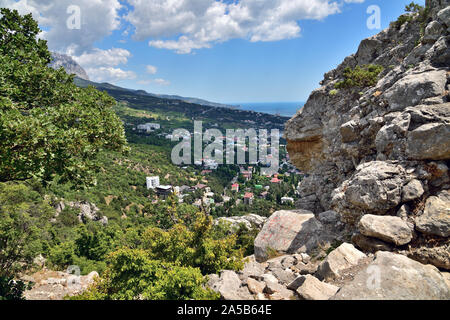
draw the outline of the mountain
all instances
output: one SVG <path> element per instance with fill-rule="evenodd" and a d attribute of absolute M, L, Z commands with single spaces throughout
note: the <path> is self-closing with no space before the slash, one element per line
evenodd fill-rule
<path fill-rule="evenodd" d="M 78 77 L 85 80 L 89 80 L 89 77 L 86 72 L 77 62 L 73 60 L 73 58 L 67 55 L 53 52 L 52 55 L 53 60 L 49 67 L 51 67 L 55 69 L 60 69 L 58 68 L 63 67 L 65 69 L 68 74 L 74 74 Z"/>
<path fill-rule="evenodd" d="M 251 111 L 198 104 L 179 99 L 170 98 L 165 98 L 155 95 L 149 94 L 145 91 L 122 88 L 108 83 L 98 83 L 81 79 L 82 78 L 75 78 L 75 84 L 80 87 L 93 86 L 102 91 L 105 91 L 119 102 L 122 103 L 120 111 L 122 118 L 127 114 L 128 122 L 132 122 L 138 124 L 143 121 L 142 114 L 146 114 L 149 117 L 160 119 L 160 123 L 166 127 L 191 129 L 194 120 L 202 120 L 210 125 L 221 129 L 236 128 L 275 129 L 284 130 L 284 124 L 290 118 L 281 116 Z"/>
<path fill-rule="evenodd" d="M 149 93 L 143 90 L 126 89 L 107 83 L 96 83 L 80 77 L 82 79 L 77 79 L 76 83 L 81 87 L 85 87 L 89 85 L 93 85 L 95 87 L 99 89 L 112 89 L 116 90 L 132 92 L 138 95 L 148 96 L 158 98 L 169 100 L 179 101 L 183 101 L 189 103 L 205 106 L 211 107 L 236 109 L 236 107 L 234 106 L 212 102 L 197 98 L 185 97 L 174 95 L 157 94 Z"/>
<path fill-rule="evenodd" d="M 198 98 L 184 97 L 176 95 L 168 95 L 158 94 L 146 93 L 150 95 L 161 98 L 173 100 L 179 100 L 195 104 L 214 107 L 231 108 L 236 108 L 236 106 L 229 105 L 218 103 L 212 102 Z"/>
<path fill-rule="evenodd" d="M 80 86 L 92 85 L 98 88 L 120 88 L 115 86 L 108 83 L 100 83 L 89 82 L 90 81 L 89 77 L 84 69 L 71 57 L 67 55 L 53 52 L 52 55 L 53 61 L 50 65 L 50 67 L 57 69 L 61 67 L 65 69 L 67 73 L 71 74 L 75 74 L 80 79 L 78 82 Z M 130 91 L 134 91 L 138 94 L 147 95 L 163 99 L 184 101 L 190 103 L 206 106 L 214 107 L 233 108 L 237 108 L 234 106 L 228 105 L 212 102 L 205 100 L 197 98 L 188 97 L 184 97 L 176 95 L 172 95 L 156 94 L 149 93 L 143 90 L 128 90 Z M 84 82 L 80 80 L 88 81 L 88 82 Z"/>

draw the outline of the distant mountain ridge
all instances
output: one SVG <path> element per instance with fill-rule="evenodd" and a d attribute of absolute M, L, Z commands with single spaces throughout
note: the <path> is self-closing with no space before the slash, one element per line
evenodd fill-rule
<path fill-rule="evenodd" d="M 67 55 L 59 53 L 53 52 L 52 55 L 53 60 L 49 67 L 56 69 L 62 67 L 70 74 L 75 74 L 79 78 L 86 81 L 91 81 L 86 71 L 71 57 Z M 184 97 L 176 95 L 172 95 L 156 94 L 149 93 L 143 90 L 129 90 L 139 94 L 146 95 L 159 98 L 171 100 L 178 100 L 190 103 L 206 106 L 231 108 L 235 109 L 235 106 L 212 102 L 203 99 L 188 97 Z M 92 85 L 96 87 L 108 88 L 112 88 L 117 89 L 119 87 L 106 83 L 99 84 L 94 82 L 92 82 L 87 85 Z M 83 86 L 82 81 L 79 81 L 79 85 Z"/>

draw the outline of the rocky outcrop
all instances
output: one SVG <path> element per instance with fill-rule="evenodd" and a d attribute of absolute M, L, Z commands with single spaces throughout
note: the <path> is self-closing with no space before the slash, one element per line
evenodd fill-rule
<path fill-rule="evenodd" d="M 271 254 L 310 252 L 317 247 L 318 243 L 326 238 L 326 235 L 322 233 L 323 227 L 321 223 L 317 220 L 312 212 L 301 210 L 293 211 L 279 211 L 275 213 L 270 217 L 257 237 L 254 244 L 255 250 L 255 259 L 260 262 L 267 260 Z"/>
<path fill-rule="evenodd" d="M 373 237 L 399 246 L 407 244 L 411 241 L 413 236 L 412 231 L 409 227 L 405 221 L 398 217 L 388 216 L 384 216 L 366 215 L 359 221 L 358 228 L 360 233 L 366 236 Z"/>
<path fill-rule="evenodd" d="M 415 219 L 416 224 L 416 228 L 420 231 L 426 234 L 435 235 L 443 237 L 450 237 L 450 191 L 444 190 L 436 196 L 429 197 L 426 202 L 425 207 L 423 214 Z"/>
<path fill-rule="evenodd" d="M 445 281 L 444 277 L 434 266 L 421 264 L 402 255 L 379 251 L 376 255 L 374 261 L 363 271 L 358 274 L 353 281 L 344 286 L 333 298 L 339 300 L 446 300 L 450 299 L 450 290 Z"/>
<path fill-rule="evenodd" d="M 327 257 L 319 266 L 317 274 L 321 279 L 325 279 L 329 280 L 338 278 L 341 272 L 350 268 L 358 265 L 361 259 L 366 258 L 366 255 L 362 252 L 356 249 L 353 245 L 348 243 L 344 243 L 336 249 L 330 253 Z"/>
<path fill-rule="evenodd" d="M 24 296 L 27 300 L 62 300 L 66 297 L 78 295 L 86 290 L 94 283 L 95 279 L 99 276 L 97 272 L 92 272 L 85 276 L 77 275 L 64 272 L 58 272 L 44 269 L 30 276 L 24 276 L 21 280 L 28 282 L 32 284 L 32 289 L 25 291 Z"/>
<path fill-rule="evenodd" d="M 88 220 L 97 221 L 104 225 L 108 225 L 108 217 L 101 215 L 100 210 L 96 205 L 85 201 L 77 202 L 72 201 L 70 202 L 59 201 L 55 206 L 56 214 L 59 215 L 66 207 L 66 205 L 72 208 L 79 210 L 78 218 L 80 222 L 84 223 Z"/>
<path fill-rule="evenodd" d="M 291 160 L 296 166 L 307 174 L 299 186 L 300 200 L 296 203 L 297 208 L 312 211 L 323 225 L 324 212 L 335 211 L 345 226 L 338 231 L 345 233 L 357 247 L 367 252 L 375 252 L 382 250 L 400 253 L 424 263 L 430 263 L 440 268 L 448 269 L 450 262 L 445 250 L 450 244 L 450 213 L 449 209 L 450 177 L 448 169 L 450 154 L 450 0 L 426 0 L 428 11 L 411 15 L 404 24 L 395 23 L 375 36 L 362 41 L 356 53 L 346 58 L 336 69 L 326 73 L 320 87 L 312 92 L 306 104 L 286 125 L 285 135 Z M 364 69 L 368 65 L 375 65 L 383 67 L 373 86 L 344 87 L 339 85 L 349 74 L 343 71 L 359 67 Z"/>
<path fill-rule="evenodd" d="M 233 230 L 238 230 L 240 225 L 245 225 L 248 230 L 250 230 L 255 229 L 255 228 L 260 230 L 263 226 L 267 219 L 267 218 L 255 214 L 252 214 L 244 216 L 228 217 L 221 217 L 213 221 L 216 226 L 220 223 L 224 223 L 229 224 L 230 229 Z"/>
<path fill-rule="evenodd" d="M 310 275 L 306 275 L 308 276 L 303 276 L 303 282 L 296 291 L 299 295 L 299 296 L 305 300 L 329 300 L 340 288 L 330 284 L 322 282 L 316 278 Z"/>

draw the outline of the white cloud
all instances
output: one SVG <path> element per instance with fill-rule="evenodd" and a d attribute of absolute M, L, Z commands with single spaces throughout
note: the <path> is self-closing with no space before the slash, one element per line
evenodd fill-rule
<path fill-rule="evenodd" d="M 160 79 L 155 79 L 154 82 L 159 85 L 167 86 L 170 85 L 170 81 L 163 79 L 158 78 Z"/>
<path fill-rule="evenodd" d="M 86 68 L 98 66 L 108 66 L 113 67 L 122 64 L 126 64 L 131 56 L 131 52 L 125 49 L 118 48 L 114 48 L 106 50 L 96 48 L 91 51 L 83 53 L 79 56 L 74 56 L 74 59 L 82 66 Z"/>
<path fill-rule="evenodd" d="M 137 81 L 138 84 L 145 85 L 149 85 L 154 83 L 155 84 L 163 86 L 169 86 L 171 84 L 170 81 L 163 79 L 159 78 L 157 79 L 143 80 Z"/>
<path fill-rule="evenodd" d="M 151 65 L 147 65 L 146 67 L 146 71 L 147 73 L 152 75 L 156 74 L 158 69 L 157 68 L 157 67 Z"/>
<path fill-rule="evenodd" d="M 124 18 L 132 24 L 135 28 L 134 38 L 138 40 L 150 39 L 149 45 L 157 48 L 173 50 L 181 54 L 191 53 L 193 49 L 209 48 L 215 44 L 234 39 L 246 39 L 253 42 L 268 41 L 275 41 L 300 37 L 301 29 L 297 21 L 308 19 L 321 20 L 330 15 L 339 13 L 344 2 L 361 2 L 365 0 L 242 0 L 229 3 L 213 0 L 154 0 L 150 1 L 136 0 L 127 0 L 134 8 Z"/>
<path fill-rule="evenodd" d="M 22 14 L 28 13 L 32 13 L 34 18 L 38 21 L 40 25 L 49 29 L 42 35 L 48 42 L 50 50 L 69 53 L 80 54 L 91 49 L 94 43 L 111 34 L 111 32 L 119 28 L 120 24 L 119 10 L 122 7 L 119 0 L 56 0 L 0 0 L 1 7 L 6 7 L 16 9 Z M 66 21 L 70 18 L 71 14 L 67 12 L 68 7 L 73 5 L 79 6 L 81 15 L 80 18 L 81 24 L 79 29 L 69 29 Z"/>
<path fill-rule="evenodd" d="M 126 71 L 119 68 L 109 67 L 101 67 L 97 68 L 90 68 L 86 69 L 87 72 L 92 81 L 99 82 L 114 82 L 122 80 L 127 80 L 134 79 L 137 77 L 135 73 L 131 71 Z"/>

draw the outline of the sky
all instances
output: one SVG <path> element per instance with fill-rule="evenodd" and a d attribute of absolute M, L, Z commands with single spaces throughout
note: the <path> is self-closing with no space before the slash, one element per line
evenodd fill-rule
<path fill-rule="evenodd" d="M 0 0 L 0 7 L 16 8 L 21 14 L 32 13 L 43 31 L 40 36 L 48 41 L 49 48 L 54 51 L 71 55 L 87 72 L 92 81 L 107 82 L 127 88 L 142 89 L 152 93 L 173 94 L 224 103 L 267 102 L 305 102 L 311 91 L 318 87 L 326 72 L 338 66 L 346 56 L 356 52 L 361 40 L 378 33 L 404 12 L 404 7 L 412 0 L 189 0 Z M 425 0 L 415 1 L 424 5 Z"/>

